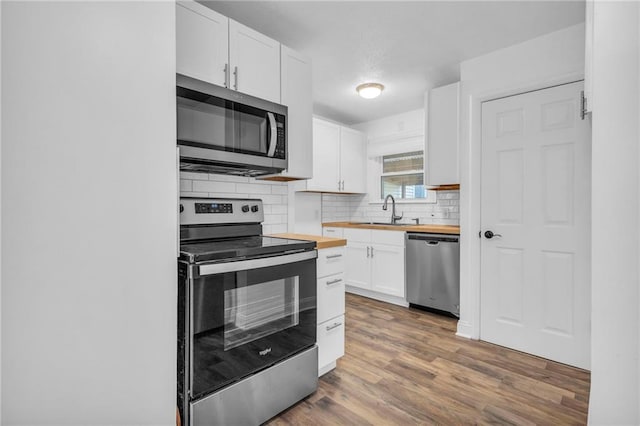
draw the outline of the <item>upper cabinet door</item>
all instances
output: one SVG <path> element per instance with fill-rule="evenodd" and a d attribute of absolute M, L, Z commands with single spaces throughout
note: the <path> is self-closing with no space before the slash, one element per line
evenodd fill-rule
<path fill-rule="evenodd" d="M 342 187 L 342 191 L 353 193 L 366 193 L 366 173 L 365 169 L 366 159 L 366 138 L 364 133 L 349 128 L 341 127 L 340 147 L 341 153 L 341 160 L 340 164 Z"/>
<path fill-rule="evenodd" d="M 280 43 L 264 35 L 233 20 L 229 20 L 229 57 L 231 76 L 230 80 L 231 88 L 247 94 L 274 102 L 280 103 Z"/>
<path fill-rule="evenodd" d="M 307 181 L 307 190 L 312 191 L 324 191 L 339 192 L 341 187 L 339 166 L 340 162 L 340 126 L 326 121 L 313 118 L 313 155 L 314 171 L 313 178 Z"/>
<path fill-rule="evenodd" d="M 310 59 L 283 45 L 281 49 L 281 104 L 288 106 L 288 121 L 287 125 L 288 135 L 288 170 L 281 174 L 290 178 L 307 179 L 313 177 L 312 120 L 312 94 L 311 63 Z"/>
<path fill-rule="evenodd" d="M 425 105 L 427 130 L 426 134 L 425 173 L 425 185 L 447 185 L 460 183 L 458 154 L 459 138 L 459 82 L 431 90 L 426 97 Z"/>
<path fill-rule="evenodd" d="M 225 68 L 228 62 L 228 30 L 229 22 L 228 18 L 198 3 L 191 1 L 176 3 L 176 72 L 221 86 L 225 86 Z"/>

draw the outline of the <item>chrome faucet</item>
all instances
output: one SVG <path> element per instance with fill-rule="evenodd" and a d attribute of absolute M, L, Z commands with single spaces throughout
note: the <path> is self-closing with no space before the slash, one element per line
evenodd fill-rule
<path fill-rule="evenodd" d="M 402 213 L 400 216 L 396 216 L 395 201 L 394 197 L 390 194 L 389 194 L 385 197 L 384 201 L 384 205 L 383 203 L 382 209 L 386 211 L 387 209 L 388 201 L 390 197 L 392 204 L 391 224 L 395 224 L 398 220 L 402 219 L 403 215 Z"/>

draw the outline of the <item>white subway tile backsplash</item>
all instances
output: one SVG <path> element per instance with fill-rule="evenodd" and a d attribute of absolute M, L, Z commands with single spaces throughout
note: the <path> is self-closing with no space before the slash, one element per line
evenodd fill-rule
<path fill-rule="evenodd" d="M 197 192 L 208 192 L 212 193 L 219 192 L 236 192 L 236 184 L 232 183 L 206 180 L 207 181 L 197 180 L 193 180 L 193 190 Z"/>
<path fill-rule="evenodd" d="M 221 182 L 247 183 L 249 182 L 250 178 L 248 177 L 241 176 L 225 175 L 213 174 L 209 174 L 208 177 L 209 180 L 213 180 Z"/>
<path fill-rule="evenodd" d="M 381 204 L 369 204 L 367 197 L 362 195 L 347 196 L 343 195 L 323 194 L 322 199 L 322 222 L 345 221 L 376 221 L 385 222 L 390 221 L 391 210 L 384 211 Z M 459 225 L 459 191 L 437 191 L 437 203 L 396 203 L 396 212 L 404 216 L 400 223 L 413 223 L 412 218 L 418 218 L 420 223 L 427 224 L 436 224 Z"/>
<path fill-rule="evenodd" d="M 262 200 L 265 217 L 263 228 L 263 234 L 287 232 L 288 202 L 288 188 L 286 183 L 255 180 L 254 178 L 201 173 L 181 172 L 180 191 L 181 196 L 198 197 L 239 198 L 253 198 Z"/>
<path fill-rule="evenodd" d="M 183 192 L 191 192 L 193 191 L 192 186 L 192 182 L 191 180 L 181 179 L 180 182 L 180 191 Z"/>
<path fill-rule="evenodd" d="M 208 180 L 208 175 L 203 173 L 189 172 L 180 171 L 180 178 L 182 179 L 197 180 Z"/>
<path fill-rule="evenodd" d="M 190 197 L 205 198 L 209 197 L 209 194 L 205 192 L 181 192 L 181 196 L 184 197 Z"/>
<path fill-rule="evenodd" d="M 252 194 L 271 194 L 271 186 L 257 183 L 251 183 L 241 184 L 236 184 L 236 191 L 241 192 Z"/>

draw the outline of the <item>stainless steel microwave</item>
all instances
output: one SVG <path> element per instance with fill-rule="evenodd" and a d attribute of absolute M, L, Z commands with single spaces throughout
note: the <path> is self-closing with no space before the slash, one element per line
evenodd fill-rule
<path fill-rule="evenodd" d="M 287 168 L 287 107 L 182 75 L 178 73 L 176 78 L 177 110 L 177 143 L 180 149 L 180 170 L 248 176 L 255 176 L 278 173 Z"/>

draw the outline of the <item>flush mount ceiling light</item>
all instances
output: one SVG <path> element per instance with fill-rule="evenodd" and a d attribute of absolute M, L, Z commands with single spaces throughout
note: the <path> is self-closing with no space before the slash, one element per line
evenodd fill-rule
<path fill-rule="evenodd" d="M 370 99 L 375 98 L 380 95 L 384 88 L 383 84 L 375 83 L 366 83 L 357 85 L 356 90 L 361 97 L 366 99 Z"/>

